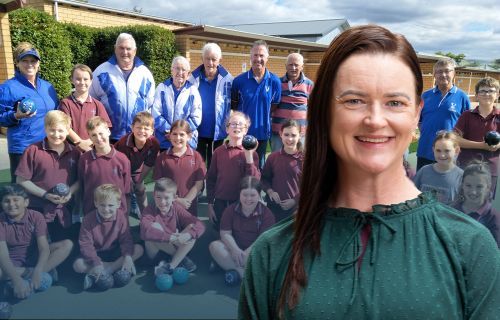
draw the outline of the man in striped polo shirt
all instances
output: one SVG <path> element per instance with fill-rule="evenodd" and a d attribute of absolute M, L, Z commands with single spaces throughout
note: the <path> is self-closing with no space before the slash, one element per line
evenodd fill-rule
<path fill-rule="evenodd" d="M 307 124 L 307 109 L 308 99 L 313 87 L 314 83 L 303 74 L 303 56 L 298 53 L 292 53 L 287 57 L 286 68 L 286 73 L 281 79 L 281 100 L 278 106 L 272 113 L 272 129 L 271 146 L 273 151 L 281 149 L 283 145 L 279 133 L 280 133 L 281 125 L 286 119 L 293 119 L 297 121 L 301 127 L 301 141 L 304 146 L 304 136 Z"/>

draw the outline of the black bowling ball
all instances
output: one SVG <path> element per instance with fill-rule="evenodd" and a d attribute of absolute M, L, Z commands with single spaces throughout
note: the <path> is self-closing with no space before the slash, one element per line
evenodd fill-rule
<path fill-rule="evenodd" d="M 258 141 L 257 140 L 254 136 L 250 135 L 245 135 L 242 141 L 242 145 L 244 149 L 249 150 L 250 150 L 254 149 L 257 145 Z"/>
<path fill-rule="evenodd" d="M 498 144 L 499 142 L 500 144 L 500 133 L 499 133 L 496 131 L 491 131 L 487 132 L 484 139 L 486 143 L 490 146 L 493 146 Z"/>

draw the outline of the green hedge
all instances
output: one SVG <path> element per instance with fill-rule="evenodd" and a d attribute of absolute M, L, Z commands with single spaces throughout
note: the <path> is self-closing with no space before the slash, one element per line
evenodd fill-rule
<path fill-rule="evenodd" d="M 83 63 L 94 69 L 100 64 L 108 60 L 114 51 L 114 45 L 117 37 L 120 33 L 125 32 L 132 34 L 135 38 L 138 49 L 137 56 L 141 58 L 151 71 L 157 84 L 163 81 L 170 76 L 170 65 L 174 56 L 178 54 L 175 45 L 175 37 L 171 31 L 157 26 L 147 26 L 139 25 L 119 27 L 93 28 L 76 24 L 64 23 L 59 23 L 51 16 L 43 12 L 29 8 L 15 10 L 9 14 L 12 41 L 13 49 L 19 42 L 27 41 L 33 44 L 40 52 L 42 61 L 40 73 L 42 77 L 52 83 L 56 89 L 60 98 L 67 96 L 71 89 L 71 84 L 69 79 L 72 66 L 77 63 Z"/>
<path fill-rule="evenodd" d="M 69 80 L 69 76 L 72 66 L 72 54 L 70 48 L 70 41 L 65 28 L 52 17 L 47 14 L 37 10 L 29 8 L 24 8 L 9 13 L 11 37 L 13 48 L 17 46 L 18 43 L 26 41 L 31 43 L 37 48 L 41 55 L 40 74 L 42 78 L 52 83 L 60 97 L 66 96 L 71 91 L 71 84 Z"/>

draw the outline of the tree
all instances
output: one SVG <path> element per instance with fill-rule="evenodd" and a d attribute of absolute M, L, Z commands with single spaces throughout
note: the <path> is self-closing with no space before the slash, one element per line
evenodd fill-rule
<path fill-rule="evenodd" d="M 454 54 L 450 52 L 446 53 L 444 53 L 440 51 L 434 53 L 436 54 L 449 57 L 455 60 L 457 64 L 460 64 L 465 58 L 465 54 L 461 53 L 457 54 Z"/>

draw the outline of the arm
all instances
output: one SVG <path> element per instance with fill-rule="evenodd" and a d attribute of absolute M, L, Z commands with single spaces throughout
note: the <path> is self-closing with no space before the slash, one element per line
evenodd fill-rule
<path fill-rule="evenodd" d="M 37 263 L 33 271 L 32 280 L 32 288 L 37 290 L 40 286 L 41 278 L 41 274 L 43 271 L 48 260 L 50 252 L 49 244 L 46 236 L 45 235 L 37 237 L 38 254 L 39 254 Z"/>
<path fill-rule="evenodd" d="M 276 203 L 280 203 L 280 198 L 279 194 L 272 189 L 273 173 L 273 165 L 272 160 L 273 162 L 274 156 L 270 155 L 266 160 L 264 167 L 261 174 L 261 180 L 262 188 L 267 194 L 272 201 Z"/>
<path fill-rule="evenodd" d="M 14 292 L 14 296 L 22 299 L 27 297 L 31 292 L 31 287 L 27 286 L 25 282 L 17 271 L 10 258 L 6 241 L 0 241 L 0 268 L 3 273 L 8 276 L 4 278 L 8 278 L 12 280 L 12 283 Z"/>
<path fill-rule="evenodd" d="M 460 147 L 460 148 L 469 149 L 477 149 L 481 150 L 492 151 L 492 152 L 497 151 L 500 147 L 500 143 L 496 145 L 490 146 L 485 142 L 483 141 L 479 142 L 466 139 L 459 135 L 457 135 L 457 140 Z"/>
<path fill-rule="evenodd" d="M 152 110 L 152 114 L 155 121 L 155 129 L 162 134 L 170 131 L 171 126 L 169 114 L 174 112 L 169 109 L 168 103 L 172 100 L 172 104 L 174 100 L 170 98 L 170 88 L 166 87 L 161 83 L 156 90 L 153 103 Z"/>
<path fill-rule="evenodd" d="M 186 120 L 190 126 L 191 130 L 195 131 L 201 123 L 202 117 L 202 103 L 201 98 L 198 91 L 195 87 L 191 87 L 191 93 L 193 97 L 192 104 L 191 103 L 190 113 Z"/>
<path fill-rule="evenodd" d="M 155 217 L 150 214 L 143 214 L 141 218 L 140 227 L 141 239 L 145 241 L 165 242 L 170 241 L 170 236 L 171 238 L 172 233 L 162 227 L 159 223 L 155 221 Z"/>
<path fill-rule="evenodd" d="M 85 228 L 84 229 L 85 223 L 82 223 L 82 226 L 80 230 L 79 241 L 80 248 L 80 252 L 86 263 L 90 265 L 92 268 L 103 265 L 102 261 L 98 255 L 94 246 L 94 242 L 93 237 L 90 231 Z M 92 212 L 87 214 L 93 214 Z"/>
<path fill-rule="evenodd" d="M 261 174 L 259 169 L 258 167 L 259 159 L 257 153 L 253 150 L 247 151 L 249 150 L 245 150 L 245 161 L 246 159 L 245 168 L 245 172 L 244 174 L 248 176 L 253 176 L 259 179 L 261 178 Z"/>
<path fill-rule="evenodd" d="M 60 204 L 61 200 L 61 197 L 39 187 L 31 181 L 20 176 L 17 176 L 16 181 L 17 183 L 25 188 L 27 192 L 35 196 L 40 198 L 45 199 L 55 204 Z"/>

